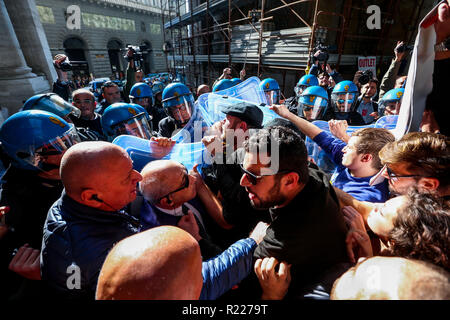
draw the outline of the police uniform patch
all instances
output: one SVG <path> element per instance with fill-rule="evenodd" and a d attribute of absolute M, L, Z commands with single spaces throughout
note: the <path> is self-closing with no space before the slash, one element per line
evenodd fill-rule
<path fill-rule="evenodd" d="M 306 81 L 308 85 L 309 84 L 311 79 L 309 77 Z"/>
<path fill-rule="evenodd" d="M 138 88 L 136 92 L 138 96 L 141 94 L 141 90 L 139 89 Z"/>
<path fill-rule="evenodd" d="M 400 99 L 402 97 L 403 93 L 402 91 L 398 91 L 396 95 L 398 96 L 396 97 Z"/>
<path fill-rule="evenodd" d="M 314 102 L 314 101 L 316 97 L 314 96 L 310 96 L 310 101 L 311 103 Z"/>
<path fill-rule="evenodd" d="M 271 85 L 267 82 L 265 86 L 267 90 L 268 88 L 269 90 L 269 85 Z"/>
<path fill-rule="evenodd" d="M 344 89 L 347 93 L 349 89 L 349 87 L 347 84 L 345 87 L 344 85 Z"/>
<path fill-rule="evenodd" d="M 132 115 L 136 115 L 136 112 L 133 108 L 129 107 L 128 109 L 129 113 L 134 114 Z"/>

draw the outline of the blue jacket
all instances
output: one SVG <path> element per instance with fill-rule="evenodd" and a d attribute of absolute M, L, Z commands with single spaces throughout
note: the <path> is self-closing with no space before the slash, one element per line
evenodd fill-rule
<path fill-rule="evenodd" d="M 216 257 L 202 263 L 203 286 L 199 300 L 215 300 L 249 275 L 253 267 L 253 263 L 252 259 L 254 250 L 257 246 L 256 242 L 250 238 L 242 239 L 233 244 L 221 254 Z"/>
<path fill-rule="evenodd" d="M 323 131 L 312 140 L 315 142 L 326 152 L 335 163 L 337 165 L 336 170 L 331 179 L 332 185 L 346 192 L 351 195 L 356 199 L 361 201 L 378 202 L 384 202 L 388 200 L 389 194 L 388 183 L 385 181 L 379 184 L 372 186 L 369 185 L 370 180 L 373 176 L 361 178 L 353 177 L 348 169 L 342 165 L 342 160 L 343 154 L 342 150 L 347 144 L 336 138 L 326 131 Z"/>
<path fill-rule="evenodd" d="M 42 279 L 47 281 L 50 289 L 61 298 L 76 299 L 94 299 L 98 277 L 103 263 L 114 244 L 127 237 L 139 232 L 140 225 L 138 220 L 123 211 L 113 212 L 102 211 L 79 203 L 72 199 L 63 192 L 61 198 L 57 200 L 49 210 L 44 227 L 44 234 L 41 253 L 41 271 Z M 76 266 L 79 267 L 80 275 L 79 287 L 76 286 Z"/>

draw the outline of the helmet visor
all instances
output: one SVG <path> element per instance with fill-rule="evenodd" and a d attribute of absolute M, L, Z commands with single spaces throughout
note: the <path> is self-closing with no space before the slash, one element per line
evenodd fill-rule
<path fill-rule="evenodd" d="M 81 110 L 69 103 L 59 96 L 55 94 L 53 94 L 48 97 L 53 104 L 54 104 L 54 108 L 65 115 L 72 114 L 78 118 L 80 118 L 81 114 Z"/>
<path fill-rule="evenodd" d="M 334 103 L 335 112 L 350 112 L 352 111 L 352 107 L 355 101 L 355 98 L 356 94 L 354 93 L 333 93 L 332 95 L 332 99 Z"/>
<path fill-rule="evenodd" d="M 187 96 L 183 96 L 182 98 L 181 96 L 182 103 L 176 106 L 170 107 L 168 109 L 169 114 L 170 112 L 170 116 L 174 118 L 175 120 L 183 125 L 187 123 L 190 119 L 192 115 L 192 113 L 193 107 L 192 102 Z"/>
<path fill-rule="evenodd" d="M 308 120 L 315 120 L 320 119 L 323 115 L 326 109 L 328 103 L 327 99 L 317 96 L 311 95 L 306 96 L 302 96 L 299 98 L 298 115 L 304 117 Z"/>
<path fill-rule="evenodd" d="M 113 135 L 115 137 L 121 135 L 130 135 L 139 137 L 145 139 L 150 139 L 152 135 L 152 128 L 148 121 L 144 112 L 143 112 L 127 120 L 121 122 L 117 124 L 112 127 Z"/>
<path fill-rule="evenodd" d="M 139 98 L 130 98 L 130 100 L 131 102 L 139 105 L 145 108 L 147 108 L 153 106 L 154 102 L 154 101 L 153 97 L 141 97 Z"/>
<path fill-rule="evenodd" d="M 400 101 L 396 100 L 381 100 L 379 104 L 379 114 L 380 116 L 389 115 L 398 115 L 400 110 L 401 103 L 401 99 Z"/>
<path fill-rule="evenodd" d="M 294 90 L 297 96 L 300 96 L 302 93 L 308 86 L 304 85 L 299 85 L 295 87 Z"/>
<path fill-rule="evenodd" d="M 280 90 L 274 90 L 270 91 L 267 91 L 265 92 L 266 98 L 268 105 L 279 104 L 280 98 Z"/>
<path fill-rule="evenodd" d="M 70 129 L 63 134 L 32 150 L 28 153 L 21 152 L 18 156 L 24 161 L 42 171 L 49 171 L 58 168 L 61 158 L 65 151 L 75 144 L 81 141 L 78 135 L 75 127 L 71 123 Z"/>

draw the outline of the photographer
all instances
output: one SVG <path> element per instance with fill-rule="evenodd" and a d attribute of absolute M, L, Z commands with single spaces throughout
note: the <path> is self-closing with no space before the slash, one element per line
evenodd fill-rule
<path fill-rule="evenodd" d="M 328 48 L 320 45 L 317 50 L 314 54 L 312 58 L 313 64 L 310 69 L 309 74 L 313 75 L 319 78 L 319 82 L 323 82 L 318 84 L 328 91 L 330 91 L 329 88 L 330 85 L 328 79 L 331 76 L 336 84 L 344 80 L 342 76 L 335 70 L 333 70 L 327 62 L 329 57 Z M 321 75 L 323 75 L 327 78 L 320 81 Z M 323 64 L 321 67 L 319 63 Z"/>
<path fill-rule="evenodd" d="M 57 81 L 53 83 L 53 92 L 60 96 L 65 100 L 68 101 L 71 94 L 70 82 L 68 79 L 67 71 L 71 70 L 71 66 L 66 55 L 62 54 L 58 54 L 54 57 L 53 61 L 58 77 Z"/>
<path fill-rule="evenodd" d="M 143 82 L 144 72 L 140 68 L 140 63 L 135 61 L 136 55 L 136 50 L 129 46 L 127 53 L 125 57 L 127 58 L 128 62 L 126 73 L 126 80 L 124 86 L 124 99 L 129 103 L 129 94 L 131 89 L 133 85 L 139 82 Z"/>
<path fill-rule="evenodd" d="M 407 53 L 409 53 L 412 48 L 410 46 L 406 46 L 402 41 L 398 41 L 396 46 L 394 49 L 395 58 L 392 61 L 390 66 L 388 70 L 383 77 L 380 86 L 380 90 L 379 99 L 381 99 L 386 92 L 392 89 L 401 87 L 406 79 L 406 76 L 398 76 L 400 68 L 403 63 L 409 64 L 409 61 L 406 61 Z M 408 70 L 408 65 L 401 69 Z"/>
<path fill-rule="evenodd" d="M 362 85 L 361 94 L 358 98 L 356 107 L 356 111 L 361 115 L 365 123 L 365 124 L 369 124 L 375 121 L 378 117 L 378 103 L 372 100 L 376 96 L 378 80 L 372 78 Z"/>

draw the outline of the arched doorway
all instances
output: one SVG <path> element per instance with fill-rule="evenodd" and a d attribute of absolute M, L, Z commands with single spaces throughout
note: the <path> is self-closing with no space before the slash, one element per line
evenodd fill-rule
<path fill-rule="evenodd" d="M 121 56 L 121 51 L 124 47 L 122 43 L 118 40 L 113 39 L 113 40 L 108 41 L 107 46 L 110 63 L 112 74 L 114 74 L 116 78 L 116 79 L 120 79 L 124 77 L 124 71 L 125 67 L 124 66 L 123 59 Z"/>
<path fill-rule="evenodd" d="M 70 37 L 64 41 L 63 46 L 66 54 L 71 62 L 73 67 L 72 71 L 74 75 L 89 75 L 89 65 L 85 54 L 86 46 L 83 40 L 79 38 L 75 37 Z"/>

